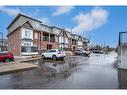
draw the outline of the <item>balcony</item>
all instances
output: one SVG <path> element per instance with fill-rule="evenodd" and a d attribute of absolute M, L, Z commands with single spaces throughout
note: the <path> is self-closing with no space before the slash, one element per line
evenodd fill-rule
<path fill-rule="evenodd" d="M 49 41 L 50 39 L 50 42 L 55 42 L 55 35 L 54 34 L 44 33 L 43 34 L 43 41 Z"/>
<path fill-rule="evenodd" d="M 55 42 L 55 36 L 56 35 L 52 34 L 50 36 L 50 42 Z"/>
<path fill-rule="evenodd" d="M 77 41 L 72 39 L 72 45 L 77 45 Z"/>
<path fill-rule="evenodd" d="M 49 41 L 49 33 L 43 33 L 43 41 Z"/>

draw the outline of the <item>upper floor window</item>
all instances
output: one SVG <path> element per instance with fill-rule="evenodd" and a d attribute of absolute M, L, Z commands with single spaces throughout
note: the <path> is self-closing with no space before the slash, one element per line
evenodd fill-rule
<path fill-rule="evenodd" d="M 29 30 L 25 30 L 25 37 L 30 37 L 30 31 Z"/>
<path fill-rule="evenodd" d="M 24 38 L 33 39 L 33 30 L 22 28 L 21 38 L 24 39 Z"/>

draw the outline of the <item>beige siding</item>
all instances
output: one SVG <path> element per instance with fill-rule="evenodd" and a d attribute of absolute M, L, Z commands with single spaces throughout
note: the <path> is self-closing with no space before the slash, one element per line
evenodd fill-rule
<path fill-rule="evenodd" d="M 54 28 L 53 27 L 52 32 L 57 35 L 62 31 L 60 29 Z"/>
<path fill-rule="evenodd" d="M 20 26 L 23 25 L 26 21 L 30 21 L 29 22 L 32 26 L 33 27 L 36 29 L 39 29 L 40 27 L 40 23 L 36 21 L 30 19 L 22 16 L 20 16 L 13 24 L 8 30 L 8 33 L 10 33 L 16 29 Z M 37 26 L 37 24 L 38 24 L 38 25 Z"/>

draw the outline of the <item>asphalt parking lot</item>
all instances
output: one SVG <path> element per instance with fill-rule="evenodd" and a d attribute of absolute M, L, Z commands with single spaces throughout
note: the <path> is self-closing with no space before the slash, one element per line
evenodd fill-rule
<path fill-rule="evenodd" d="M 93 54 L 92 53 L 90 57 L 78 56 L 69 56 L 64 59 L 64 61 L 60 60 L 55 62 L 49 61 L 43 62 L 45 61 L 40 60 L 36 61 L 32 61 L 31 63 L 40 65 L 39 66 L 39 68 L 36 68 L 29 70 L 22 71 L 4 75 L 0 75 L 0 88 L 3 89 L 117 89 L 118 87 L 118 83 L 117 68 L 114 67 L 115 58 L 117 55 L 115 52 L 114 54 L 104 55 L 106 54 L 101 54 L 97 55 Z"/>

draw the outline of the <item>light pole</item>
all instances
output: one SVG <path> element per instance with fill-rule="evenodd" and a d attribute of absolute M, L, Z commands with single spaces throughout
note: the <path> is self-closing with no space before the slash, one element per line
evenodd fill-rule
<path fill-rule="evenodd" d="M 71 27 L 71 33 L 72 35 L 72 31 L 73 27 Z"/>
<path fill-rule="evenodd" d="M 72 37 L 71 40 L 71 45 L 70 49 L 72 50 Z M 71 27 L 71 34 L 72 36 L 72 31 L 73 27 Z"/>

